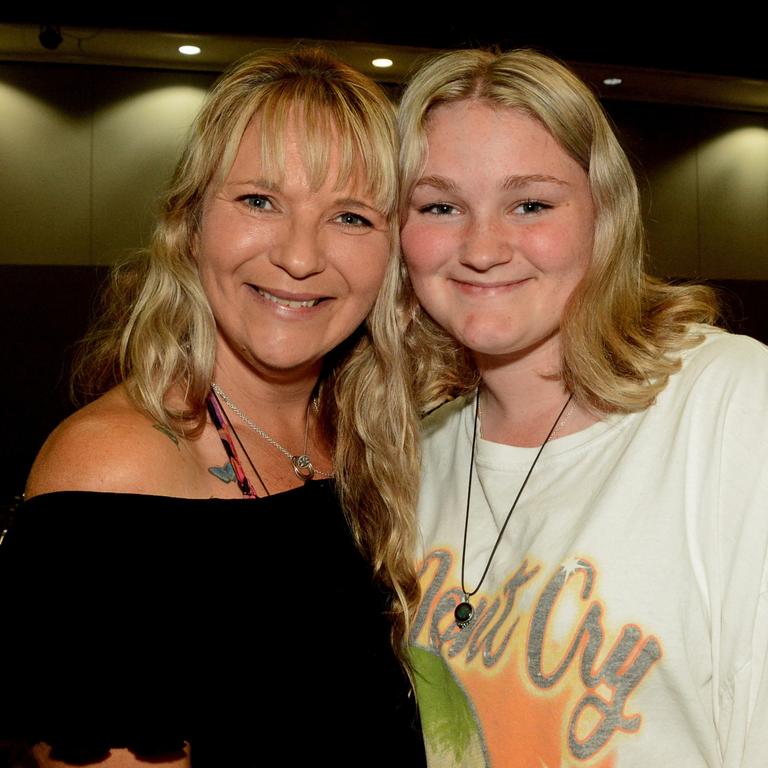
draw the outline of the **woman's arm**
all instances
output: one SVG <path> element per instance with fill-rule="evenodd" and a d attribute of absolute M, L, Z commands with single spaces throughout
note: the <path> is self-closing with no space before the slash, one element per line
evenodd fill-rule
<path fill-rule="evenodd" d="M 189 748 L 185 747 L 183 752 L 148 758 L 140 758 L 127 749 L 112 749 L 108 757 L 98 762 L 84 764 L 98 766 L 98 768 L 135 768 L 151 766 L 153 768 L 186 768 L 190 767 Z M 38 744 L 31 750 L 39 768 L 72 768 L 73 764 L 60 761 L 51 757 L 51 747 L 46 744 Z M 76 765 L 83 766 L 82 762 Z"/>
<path fill-rule="evenodd" d="M 147 540 L 148 550 L 137 548 L 134 555 L 120 549 L 120 526 L 126 526 L 126 511 L 120 512 L 111 499 L 134 493 L 173 496 L 176 486 L 168 479 L 184 474 L 182 443 L 158 428 L 128 400 L 122 388 L 117 388 L 67 419 L 51 434 L 37 457 L 27 482 L 26 499 L 62 491 L 77 493 L 38 499 L 23 507 L 5 559 L 6 579 L 14 593 L 8 618 L 19 628 L 17 644 L 19 675 L 15 680 L 23 691 L 38 690 L 38 702 L 32 700 L 20 725 L 60 724 L 71 715 L 94 724 L 93 733 L 100 732 L 95 722 L 103 714 L 105 724 L 113 707 L 133 699 L 140 708 L 140 694 L 130 688 L 140 676 L 124 673 L 132 654 L 153 653 L 157 646 L 138 629 L 144 627 L 147 635 L 161 631 L 154 622 L 145 584 L 130 574 L 143 572 L 155 563 L 151 537 Z M 40 768 L 61 768 L 72 765 L 95 765 L 111 768 L 142 766 L 189 766 L 189 750 L 172 746 L 173 752 L 150 756 L 124 749 L 113 749 L 105 756 L 83 764 L 51 735 L 52 747 L 42 741 L 31 750 Z M 83 501 L 82 491 L 95 492 L 98 515 Z M 151 594 L 166 594 L 165 584 L 156 584 Z M 29 524 L 39 518 L 40 502 L 47 511 L 42 522 Z M 45 738 L 48 731 L 33 732 L 32 739 Z M 56 712 L 63 695 L 71 701 Z M 71 674 L 71 666 L 82 669 L 82 675 Z M 123 505 L 134 509 L 137 502 L 128 500 Z M 141 528 L 152 531 L 145 518 Z M 173 615 L 172 603 L 164 616 Z M 40 706 L 51 716 L 41 715 Z"/>

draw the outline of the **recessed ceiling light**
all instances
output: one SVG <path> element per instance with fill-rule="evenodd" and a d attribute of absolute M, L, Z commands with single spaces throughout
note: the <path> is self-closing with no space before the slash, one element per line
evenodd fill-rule
<path fill-rule="evenodd" d="M 388 58 L 376 58 L 371 62 L 374 67 L 381 68 L 387 68 L 393 66 L 393 61 Z"/>
<path fill-rule="evenodd" d="M 192 45 L 183 45 L 178 48 L 179 52 L 186 55 L 198 55 L 201 51 L 200 47 Z"/>
<path fill-rule="evenodd" d="M 609 86 L 617 86 L 623 83 L 622 78 L 616 77 L 607 77 L 609 78 L 604 78 L 603 83 Z"/>

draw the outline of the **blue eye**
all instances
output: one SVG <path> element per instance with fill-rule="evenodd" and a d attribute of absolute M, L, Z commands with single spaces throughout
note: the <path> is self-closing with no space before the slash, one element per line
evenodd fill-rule
<path fill-rule="evenodd" d="M 418 209 L 421 214 L 428 214 L 436 216 L 443 216 L 455 214 L 457 209 L 453 205 L 445 203 L 433 203 L 422 206 Z"/>
<path fill-rule="evenodd" d="M 552 207 L 551 205 L 535 200 L 527 200 L 518 204 L 514 210 L 522 215 L 526 215 L 537 214 Z"/>
<path fill-rule="evenodd" d="M 240 201 L 244 202 L 248 207 L 260 210 L 272 210 L 274 206 L 271 200 L 268 196 L 256 194 L 247 194 L 236 198 Z"/>
<path fill-rule="evenodd" d="M 345 226 L 358 228 L 371 227 L 372 223 L 367 219 L 361 215 L 349 212 L 345 212 L 338 215 L 334 220 Z"/>

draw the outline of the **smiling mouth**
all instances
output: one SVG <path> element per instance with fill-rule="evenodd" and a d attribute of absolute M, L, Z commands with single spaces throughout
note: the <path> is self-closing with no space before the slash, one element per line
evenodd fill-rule
<path fill-rule="evenodd" d="M 322 297 L 304 300 L 295 300 L 277 296 L 258 286 L 254 286 L 257 293 L 265 299 L 282 307 L 296 309 L 307 308 L 311 308 L 323 301 Z"/>
<path fill-rule="evenodd" d="M 456 284 L 465 291 L 480 293 L 499 293 L 516 288 L 528 282 L 532 278 L 519 278 L 521 279 L 490 283 L 473 282 L 460 279 L 454 279 Z"/>

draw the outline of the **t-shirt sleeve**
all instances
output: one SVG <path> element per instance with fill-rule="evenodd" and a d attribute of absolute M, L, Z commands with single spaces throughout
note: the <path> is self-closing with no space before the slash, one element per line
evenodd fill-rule
<path fill-rule="evenodd" d="M 765 661 L 768 656 L 768 566 L 765 567 L 763 575 L 752 641 L 752 663 L 749 669 L 749 695 L 747 701 L 747 727 L 743 760 L 741 764 L 741 768 L 764 768 L 768 754 L 768 666 Z"/>
<path fill-rule="evenodd" d="M 720 655 L 715 671 L 719 678 L 714 706 L 717 715 L 724 768 L 764 768 L 768 751 L 768 537 L 768 348 L 753 340 L 742 337 L 725 336 L 711 347 L 719 354 L 713 366 L 718 373 L 713 377 L 710 404 L 718 430 L 722 430 L 715 553 L 717 562 L 708 565 L 713 573 L 712 620 L 715 640 L 713 649 Z"/>

